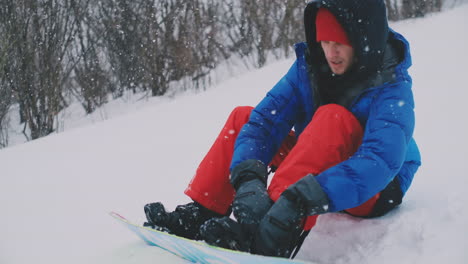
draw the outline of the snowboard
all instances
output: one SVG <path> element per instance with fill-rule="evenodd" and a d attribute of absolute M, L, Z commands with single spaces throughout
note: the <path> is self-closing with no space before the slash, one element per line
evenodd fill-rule
<path fill-rule="evenodd" d="M 192 240 L 170 234 L 153 229 L 149 227 L 145 227 L 131 222 L 116 212 L 111 212 L 110 215 L 124 225 L 138 236 L 149 245 L 156 246 L 177 256 L 189 262 L 205 264 L 206 263 L 211 263 L 222 264 L 227 263 L 231 264 L 246 263 L 262 263 L 277 264 L 308 263 L 301 261 L 283 258 L 262 256 L 217 247 L 206 244 L 205 242 Z"/>

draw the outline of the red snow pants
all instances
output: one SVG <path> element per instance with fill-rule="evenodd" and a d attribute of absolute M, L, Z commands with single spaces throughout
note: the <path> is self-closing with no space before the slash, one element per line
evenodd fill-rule
<path fill-rule="evenodd" d="M 276 201 L 284 190 L 303 177 L 310 173 L 316 175 L 329 168 L 347 159 L 354 154 L 361 143 L 363 134 L 362 127 L 353 114 L 343 107 L 335 104 L 329 104 L 319 108 L 314 115 L 312 120 L 304 130 L 297 141 L 293 131 L 286 137 L 270 165 L 278 168 L 268 187 L 268 192 L 272 200 Z M 244 124 L 248 122 L 253 107 L 245 106 L 235 108 L 231 113 L 219 135 L 199 166 L 185 193 L 190 197 L 207 208 L 221 214 L 226 214 L 233 200 L 235 192 L 229 181 L 229 170 L 234 150 L 235 141 L 239 132 Z M 366 202 L 357 207 L 345 210 L 355 216 L 366 216 L 370 214 L 380 194 L 377 194 Z M 308 216 L 304 229 L 309 231 L 315 224 L 318 216 Z"/>

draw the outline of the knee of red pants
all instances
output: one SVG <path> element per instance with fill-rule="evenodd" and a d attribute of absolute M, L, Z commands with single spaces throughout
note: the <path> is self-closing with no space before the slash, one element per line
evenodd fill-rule
<path fill-rule="evenodd" d="M 335 104 L 330 104 L 320 107 L 317 111 L 312 120 L 303 131 L 294 147 L 284 160 L 273 178 L 268 190 L 270 196 L 273 200 L 277 200 L 283 191 L 289 187 L 289 186 L 308 174 L 312 174 L 316 175 L 329 168 L 349 158 L 357 149 L 361 143 L 362 139 L 363 131 L 359 122 L 350 111 L 343 107 Z"/>

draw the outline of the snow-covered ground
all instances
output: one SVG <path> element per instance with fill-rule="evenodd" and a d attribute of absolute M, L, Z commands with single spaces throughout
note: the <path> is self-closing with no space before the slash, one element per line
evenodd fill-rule
<path fill-rule="evenodd" d="M 115 115 L 102 123 L 83 118 L 75 124 L 93 123 L 24 144 L 0 150 L 0 263 L 10 264 L 17 263 L 182 263 L 180 259 L 155 247 L 148 247 L 135 236 L 117 223 L 107 213 L 114 210 L 138 222 L 144 222 L 143 205 L 148 202 L 163 200 L 169 209 L 190 200 L 182 194 L 199 162 L 210 146 L 231 109 L 238 105 L 255 105 L 287 70 L 293 59 L 288 59 L 225 81 L 203 93 L 188 92 L 173 98 L 151 99 L 128 113 Z M 307 239 L 297 258 L 317 263 L 468 263 L 468 218 L 466 189 L 468 185 L 468 128 L 466 104 L 468 89 L 465 75 L 468 71 L 468 4 L 458 8 L 424 18 L 391 24 L 394 29 L 404 34 L 411 43 L 413 58 L 411 73 L 413 77 L 417 120 L 415 135 L 422 153 L 423 163 L 401 207 L 386 216 L 376 219 L 358 219 L 346 215 L 332 214 L 321 216 L 317 225 Z M 111 110 L 107 105 L 108 112 L 119 113 L 118 109 Z"/>

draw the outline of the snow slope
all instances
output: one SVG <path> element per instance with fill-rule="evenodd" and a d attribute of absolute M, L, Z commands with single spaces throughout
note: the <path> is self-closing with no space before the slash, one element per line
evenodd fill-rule
<path fill-rule="evenodd" d="M 0 151 L 0 263 L 181 263 L 181 260 L 155 247 L 148 247 L 106 214 L 112 210 L 120 212 L 129 218 L 139 222 L 144 220 L 142 207 L 147 202 L 164 201 L 169 209 L 190 200 L 182 194 L 203 155 L 207 151 L 231 109 L 237 105 L 255 105 L 293 63 L 291 59 L 271 64 L 263 69 L 250 72 L 224 82 L 203 93 L 189 93 L 165 100 L 150 100 L 146 106 L 117 117 L 9 148 Z M 465 206 L 468 202 L 465 192 L 467 184 L 468 128 L 465 105 L 468 88 L 464 76 L 468 69 L 468 29 L 468 5 L 426 18 L 397 23 L 391 26 L 406 36 L 412 45 L 413 65 L 411 72 L 414 82 L 417 122 L 415 136 L 422 152 L 423 164 L 401 208 L 379 219 L 359 219 L 344 215 L 332 214 L 321 216 L 317 225 L 307 239 L 297 258 L 317 263 L 465 263 L 468 259 L 468 213 Z"/>

